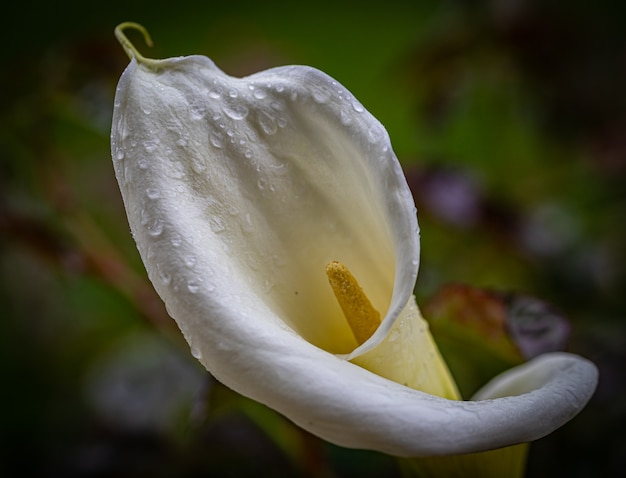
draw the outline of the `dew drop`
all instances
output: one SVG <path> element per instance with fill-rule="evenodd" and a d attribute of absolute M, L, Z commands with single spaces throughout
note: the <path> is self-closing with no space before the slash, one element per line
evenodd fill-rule
<path fill-rule="evenodd" d="M 191 254 L 187 254 L 183 259 L 184 263 L 187 267 L 192 268 L 195 266 L 197 260 L 195 255 Z"/>
<path fill-rule="evenodd" d="M 223 146 L 223 139 L 221 134 L 219 133 L 211 133 L 209 136 L 209 140 L 211 144 L 212 145 L 216 148 L 222 148 Z"/>
<path fill-rule="evenodd" d="M 206 169 L 207 167 L 203 158 L 195 157 L 194 157 L 192 161 L 192 169 L 197 173 L 203 173 Z"/>
<path fill-rule="evenodd" d="M 263 99 L 267 97 L 267 94 L 265 90 L 259 88 L 254 90 L 253 95 L 256 99 Z"/>
<path fill-rule="evenodd" d="M 244 156 L 248 159 L 250 159 L 254 156 L 253 155 L 252 151 L 248 149 L 248 150 L 245 151 Z"/>
<path fill-rule="evenodd" d="M 226 228 L 225 224 L 223 220 L 223 219 L 218 216 L 214 216 L 211 220 L 210 222 L 210 226 L 211 230 L 215 233 L 219 233 L 224 231 Z"/>
<path fill-rule="evenodd" d="M 179 132 L 180 136 L 176 141 L 176 145 L 183 147 L 187 146 L 189 142 L 189 133 L 185 131 L 181 131 L 180 134 Z"/>
<path fill-rule="evenodd" d="M 245 105 L 241 104 L 234 105 L 224 105 L 224 113 L 232 119 L 235 120 L 241 120 L 245 118 L 248 114 L 248 109 Z"/>
<path fill-rule="evenodd" d="M 277 84 L 275 88 L 276 91 L 280 93 L 284 91 L 285 88 L 283 84 Z"/>
<path fill-rule="evenodd" d="M 125 151 L 121 148 L 118 148 L 116 154 L 116 159 L 119 161 L 123 159 L 125 155 L 124 152 Z"/>
<path fill-rule="evenodd" d="M 147 140 L 142 143 L 144 147 L 147 152 L 154 152 L 157 148 L 159 144 L 159 140 Z"/>
<path fill-rule="evenodd" d="M 213 99 L 219 99 L 221 95 L 220 91 L 218 89 L 214 88 L 208 91 L 208 96 Z"/>
<path fill-rule="evenodd" d="M 180 235 L 176 234 L 173 234 L 170 240 L 173 247 L 180 247 L 180 246 L 182 243 L 182 238 Z"/>
<path fill-rule="evenodd" d="M 320 103 L 318 104 L 323 104 L 328 102 L 330 98 L 330 94 L 326 89 L 322 88 L 313 91 L 312 95 L 315 102 Z"/>
<path fill-rule="evenodd" d="M 347 126 L 351 124 L 352 122 L 353 121 L 351 116 L 344 111 L 342 110 L 340 114 L 340 118 L 341 122 L 344 126 Z"/>
<path fill-rule="evenodd" d="M 284 103 L 281 101 L 274 101 L 270 103 L 270 107 L 275 111 L 283 111 L 285 108 Z"/>
<path fill-rule="evenodd" d="M 149 115 L 151 114 L 152 110 L 150 107 L 146 106 L 143 109 L 144 114 Z"/>
<path fill-rule="evenodd" d="M 143 159 L 139 159 L 137 163 L 139 168 L 144 170 L 148 168 L 148 162 L 146 159 L 142 158 Z"/>
<path fill-rule="evenodd" d="M 375 143 L 379 142 L 382 138 L 383 137 L 383 133 L 382 128 L 377 125 L 373 125 L 368 131 L 368 139 L 370 143 Z"/>
<path fill-rule="evenodd" d="M 273 117 L 266 113 L 261 110 L 258 114 L 258 120 L 261 127 L 264 132 L 269 135 L 274 135 L 277 131 L 278 127 Z"/>
<path fill-rule="evenodd" d="M 173 167 L 171 175 L 174 179 L 180 179 L 184 177 L 184 168 L 183 164 L 179 161 L 177 161 L 173 163 Z"/>
<path fill-rule="evenodd" d="M 233 88 L 229 90 L 228 95 L 232 98 L 237 98 L 238 96 L 238 91 L 235 89 Z"/>
<path fill-rule="evenodd" d="M 356 100 L 353 100 L 352 105 L 353 108 L 356 112 L 361 113 L 364 111 L 364 108 L 361 103 Z"/>
<path fill-rule="evenodd" d="M 146 191 L 146 193 L 149 199 L 158 199 L 161 195 L 161 193 L 159 189 L 153 188 L 147 188 Z"/>
<path fill-rule="evenodd" d="M 155 237 L 160 236 L 163 231 L 163 222 L 159 219 L 157 219 L 152 222 L 152 224 L 148 226 L 147 231 L 150 236 Z"/>
<path fill-rule="evenodd" d="M 147 225 L 149 221 L 149 216 L 147 212 L 143 207 L 140 211 L 140 224 L 143 226 Z"/>
<path fill-rule="evenodd" d="M 171 275 L 164 267 L 159 264 L 157 264 L 157 271 L 160 279 L 163 283 L 163 284 L 167 286 L 171 283 Z"/>
<path fill-rule="evenodd" d="M 187 282 L 187 288 L 190 293 L 194 294 L 198 292 L 200 287 L 199 287 L 198 283 L 192 280 L 191 280 Z"/>
<path fill-rule="evenodd" d="M 206 114 L 206 106 L 199 102 L 194 102 L 189 106 L 189 110 L 190 116 L 192 120 L 200 120 L 204 118 Z"/>
<path fill-rule="evenodd" d="M 200 350 L 196 347 L 195 346 L 191 346 L 190 351 L 191 355 L 195 358 L 199 360 L 202 358 L 202 354 Z"/>
<path fill-rule="evenodd" d="M 287 123 L 287 120 L 283 118 L 278 118 L 277 123 L 280 128 L 282 128 L 286 127 Z"/>

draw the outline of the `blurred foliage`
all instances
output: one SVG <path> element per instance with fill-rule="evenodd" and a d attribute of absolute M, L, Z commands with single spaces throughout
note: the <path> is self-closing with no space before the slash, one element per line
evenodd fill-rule
<path fill-rule="evenodd" d="M 153 33 L 155 48 L 139 47 L 147 56 L 164 57 L 197 53 L 209 56 L 228 73 L 241 75 L 282 64 L 308 64 L 324 70 L 347 87 L 387 126 L 416 198 L 422 230 L 422 264 L 416 292 L 422 304 L 448 282 L 534 295 L 557 307 L 572 322 L 569 349 L 593 359 L 601 369 L 601 384 L 589 407 L 573 422 L 531 446 L 528 476 L 619 476 L 626 444 L 622 427 L 626 418 L 625 351 L 626 175 L 626 3 L 608 0 L 593 2 L 548 0 L 332 2 L 289 4 L 278 2 L 111 1 L 101 4 L 74 1 L 18 3 L 0 33 L 3 56 L 0 95 L 0 351 L 1 409 L 0 476 L 138 477 L 145 476 L 400 476 L 394 460 L 376 453 L 341 449 L 317 440 L 265 408 L 224 389 L 197 366 L 148 282 L 130 236 L 110 162 L 109 131 L 115 85 L 128 60 L 111 33 L 121 21 L 140 21 Z"/>

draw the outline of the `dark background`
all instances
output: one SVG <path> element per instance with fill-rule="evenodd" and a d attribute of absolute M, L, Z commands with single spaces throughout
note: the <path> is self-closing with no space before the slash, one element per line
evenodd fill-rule
<path fill-rule="evenodd" d="M 448 282 L 529 293 L 556 307 L 571 323 L 569 350 L 594 360 L 602 376 L 596 396 L 578 418 L 531 447 L 528 477 L 620 476 L 626 457 L 625 335 L 626 189 L 626 4 L 620 1 L 424 1 L 344 2 L 323 0 L 313 3 L 256 2 L 128 1 L 20 3 L 5 14 L 0 36 L 2 52 L 0 87 L 0 476 L 152 477 L 189 476 L 399 476 L 395 461 L 377 453 L 340 449 L 309 436 L 270 411 L 219 386 L 196 364 L 148 283 L 131 239 L 110 162 L 109 131 L 115 85 L 128 60 L 112 31 L 122 21 L 138 21 L 150 30 L 156 46 L 149 50 L 136 34 L 132 39 L 145 56 L 158 58 L 191 54 L 206 54 L 229 74 L 242 75 L 282 64 L 307 64 L 322 69 L 345 85 L 387 127 L 415 194 L 422 231 L 422 262 L 416 293 L 422 303 Z"/>

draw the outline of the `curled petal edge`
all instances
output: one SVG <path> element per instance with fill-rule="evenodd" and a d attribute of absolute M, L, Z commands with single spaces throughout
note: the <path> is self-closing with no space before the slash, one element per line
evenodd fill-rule
<path fill-rule="evenodd" d="M 567 353 L 546 354 L 497 377 L 481 391 L 473 401 L 452 401 L 433 396 L 385 379 L 351 363 L 317 348 L 286 330 L 266 328 L 260 330 L 248 329 L 242 334 L 236 324 L 242 317 L 223 317 L 221 335 L 200 333 L 201 361 L 216 378 L 235 390 L 276 410 L 301 427 L 330 442 L 350 448 L 369 449 L 397 456 L 410 457 L 474 453 L 532 441 L 544 437 L 564 424 L 581 411 L 595 391 L 598 375 L 596 367 L 586 359 Z M 255 352 L 253 358 L 238 353 L 242 346 Z M 501 396 L 510 392 L 518 394 L 514 396 Z M 189 313 L 181 310 L 173 313 Z"/>

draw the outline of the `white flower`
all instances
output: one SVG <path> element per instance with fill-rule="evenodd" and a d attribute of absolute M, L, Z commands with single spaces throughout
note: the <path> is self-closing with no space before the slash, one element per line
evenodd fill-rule
<path fill-rule="evenodd" d="M 113 161 L 132 231 L 152 282 L 189 343 L 192 352 L 217 379 L 238 392 L 266 404 L 314 434 L 342 446 L 371 449 L 399 456 L 415 456 L 469 453 L 530 441 L 548 434 L 577 414 L 591 397 L 598 377 L 594 365 L 579 357 L 563 353 L 546 355 L 496 378 L 471 401 L 452 400 L 457 393 L 412 297 L 418 267 L 419 239 L 414 203 L 385 129 L 344 87 L 318 70 L 302 66 L 277 67 L 242 79 L 227 76 L 206 57 L 194 56 L 155 60 L 140 57 L 121 31 L 136 24 L 123 24 L 115 31 L 132 59 L 117 87 L 111 139 Z M 340 305 L 343 300 L 381 312 L 381 324 L 357 340 Z M 349 285 L 347 292 L 329 287 L 329 280 Z M 340 272 L 324 272 L 333 261 L 340 261 Z M 341 279 L 348 268 L 356 279 Z"/>

